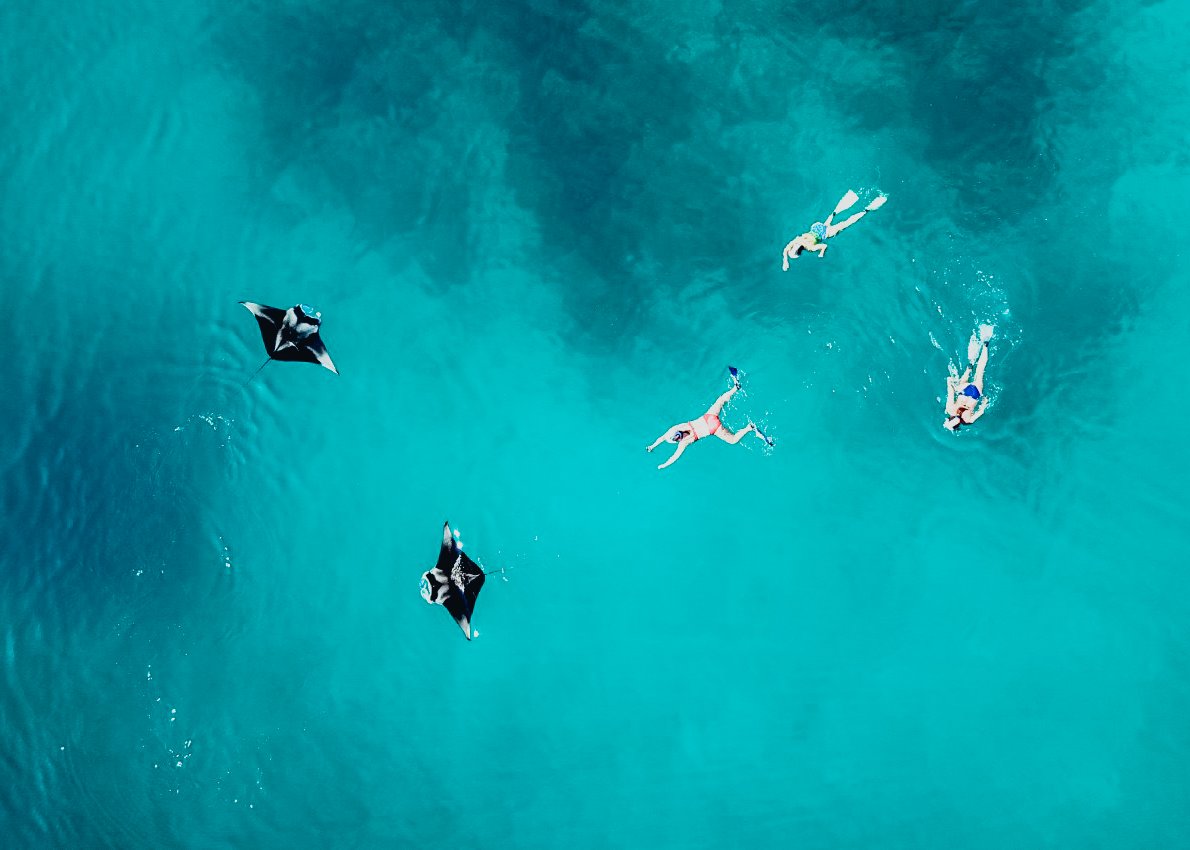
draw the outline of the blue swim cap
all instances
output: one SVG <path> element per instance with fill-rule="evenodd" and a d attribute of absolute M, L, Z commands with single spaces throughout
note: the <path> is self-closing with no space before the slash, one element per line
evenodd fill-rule
<path fill-rule="evenodd" d="M 816 223 L 811 226 L 810 230 L 814 235 L 820 239 L 826 239 L 827 229 L 824 223 Z"/>

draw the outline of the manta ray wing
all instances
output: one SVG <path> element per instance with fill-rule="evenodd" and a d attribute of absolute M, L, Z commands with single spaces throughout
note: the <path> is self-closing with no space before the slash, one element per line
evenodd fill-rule
<path fill-rule="evenodd" d="M 276 341 L 285 316 L 285 311 L 280 309 L 242 300 L 240 303 L 253 314 L 257 321 L 262 337 L 263 344 L 270 357 L 274 357 Z"/>
<path fill-rule="evenodd" d="M 449 591 L 449 578 L 436 568 L 423 574 L 423 595 L 431 604 L 444 604 Z"/>
<path fill-rule="evenodd" d="M 302 360 L 321 365 L 334 373 L 339 374 L 330 357 L 323 342 L 317 332 L 299 343 L 299 349 L 303 355 Z"/>
<path fill-rule="evenodd" d="M 455 620 L 468 640 L 471 640 L 470 616 L 471 612 L 460 596 L 456 594 L 450 594 L 442 603 Z"/>
<path fill-rule="evenodd" d="M 460 566 L 465 577 L 464 598 L 466 599 L 469 610 L 473 610 L 479 594 L 486 577 L 482 569 L 465 554 L 460 553 L 461 561 Z"/>

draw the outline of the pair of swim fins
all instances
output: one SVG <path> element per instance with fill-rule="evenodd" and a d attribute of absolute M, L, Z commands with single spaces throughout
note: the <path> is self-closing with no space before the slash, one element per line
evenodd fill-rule
<path fill-rule="evenodd" d="M 833 215 L 837 215 L 853 206 L 858 200 L 858 196 L 853 190 L 848 190 L 846 194 L 842 197 L 834 210 Z M 866 205 L 865 212 L 873 211 L 880 208 L 887 200 L 887 196 L 881 194 Z"/>

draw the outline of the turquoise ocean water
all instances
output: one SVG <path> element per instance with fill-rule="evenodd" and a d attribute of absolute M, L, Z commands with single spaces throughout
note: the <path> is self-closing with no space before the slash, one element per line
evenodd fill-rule
<path fill-rule="evenodd" d="M 1190 845 L 1190 508 L 1186 497 L 1190 275 L 1180 203 L 1190 195 L 1190 6 L 1183 2 L 788 3 L 318 2 L 33 3 L 0 4 L 0 278 L 6 327 L 0 543 L 0 841 L 5 847 L 818 848 L 1169 848 Z M 417 593 L 447 519 L 488 569 L 513 568 L 483 589 L 471 644 Z M 311 366 L 274 363 L 244 386 L 264 355 L 242 300 L 317 306 L 340 377 Z M 778 445 L 701 443 L 663 473 L 642 449 L 668 424 L 699 415 L 725 387 L 728 362 L 744 369 L 746 391 L 724 414 L 729 426 L 766 421 Z M 995 321 L 987 416 L 956 437 L 940 428 L 943 381 L 978 321 Z M 886 206 L 782 274 L 780 248 L 850 189 L 889 194 Z"/>

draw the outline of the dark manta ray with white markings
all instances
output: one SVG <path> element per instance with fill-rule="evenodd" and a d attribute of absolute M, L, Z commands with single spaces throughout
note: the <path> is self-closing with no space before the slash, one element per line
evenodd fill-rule
<path fill-rule="evenodd" d="M 421 581 L 421 595 L 428 603 L 443 605 L 456 621 L 469 641 L 472 636 L 470 621 L 477 598 L 485 580 L 485 572 L 462 551 L 447 522 L 444 526 L 441 547 L 436 566 L 423 574 Z"/>
<path fill-rule="evenodd" d="M 270 359 L 293 362 L 306 362 L 321 365 L 338 375 L 338 373 L 319 335 L 321 314 L 304 305 L 297 305 L 285 310 L 242 300 L 243 305 L 254 315 L 258 323 L 264 345 Z"/>

